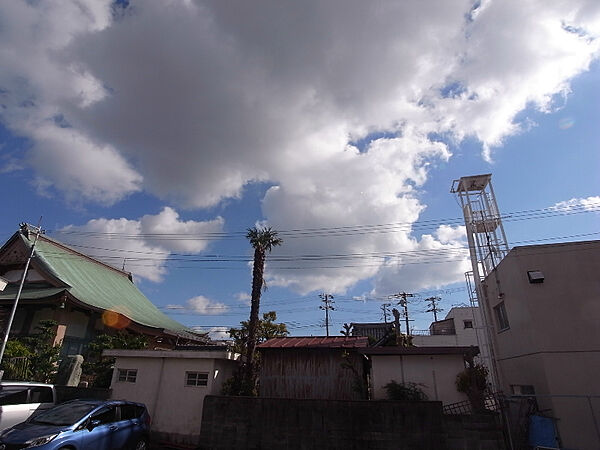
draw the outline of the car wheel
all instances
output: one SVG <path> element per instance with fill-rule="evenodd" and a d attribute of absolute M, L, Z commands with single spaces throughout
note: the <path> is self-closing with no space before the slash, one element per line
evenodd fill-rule
<path fill-rule="evenodd" d="M 137 450 L 146 450 L 149 448 L 145 439 L 141 439 L 135 444 L 134 449 Z"/>

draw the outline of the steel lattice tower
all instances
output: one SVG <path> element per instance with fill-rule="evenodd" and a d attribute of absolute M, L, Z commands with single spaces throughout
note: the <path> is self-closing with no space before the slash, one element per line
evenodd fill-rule
<path fill-rule="evenodd" d="M 472 267 L 472 277 L 467 274 L 467 281 L 472 307 L 476 300 L 483 318 L 482 328 L 484 329 L 490 356 L 492 381 L 496 389 L 500 387 L 496 368 L 491 329 L 489 322 L 492 318 L 485 301 L 480 301 L 485 297 L 482 283 L 508 253 L 509 249 L 500 214 L 491 182 L 491 174 L 478 175 L 462 177 L 458 180 L 454 180 L 450 192 L 456 195 L 463 213 Z M 499 278 L 495 276 L 498 287 L 498 292 L 502 292 Z M 470 281 L 474 284 L 474 290 Z"/>

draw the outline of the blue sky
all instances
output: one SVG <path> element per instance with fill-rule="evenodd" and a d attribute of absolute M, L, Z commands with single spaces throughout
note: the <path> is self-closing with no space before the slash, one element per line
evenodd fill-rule
<path fill-rule="evenodd" d="M 595 2 L 530 2 L 525 9 L 519 2 L 435 2 L 424 8 L 410 2 L 370 4 L 349 1 L 342 10 L 332 2 L 307 2 L 301 10 L 291 4 L 275 10 L 259 2 L 250 9 L 243 3 L 171 1 L 167 2 L 63 2 L 58 5 L 17 2 L 0 6 L 0 167 L 5 212 L 0 219 L 0 238 L 7 239 L 22 221 L 41 223 L 51 236 L 134 273 L 138 286 L 159 307 L 182 323 L 207 329 L 233 326 L 248 317 L 252 251 L 242 233 L 258 222 L 281 230 L 284 244 L 272 253 L 261 310 L 275 310 L 294 335 L 325 334 L 318 293 L 327 292 L 336 296 L 330 332 L 337 335 L 344 322 L 381 321 L 380 305 L 392 294 L 403 291 L 419 293 L 410 306 L 413 328 L 426 329 L 431 319 L 422 299 L 440 294 L 444 310 L 468 302 L 462 275 L 468 268 L 458 206 L 449 191 L 453 178 L 491 172 L 499 206 L 504 213 L 558 207 L 552 218 L 504 222 L 509 245 L 598 238 L 600 75 L 600 6 Z M 426 254 L 440 250 L 435 264 Z"/>

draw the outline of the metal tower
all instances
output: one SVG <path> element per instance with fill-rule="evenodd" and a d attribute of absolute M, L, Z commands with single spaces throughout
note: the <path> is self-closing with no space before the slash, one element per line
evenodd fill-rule
<path fill-rule="evenodd" d="M 463 212 L 472 267 L 472 276 L 467 275 L 467 282 L 472 306 L 476 302 L 480 309 L 483 320 L 484 335 L 487 340 L 491 365 L 492 382 L 496 389 L 500 388 L 494 354 L 490 320 L 492 319 L 487 303 L 479 300 L 484 298 L 484 291 L 481 283 L 495 269 L 497 265 L 507 254 L 509 249 L 496 200 L 491 182 L 491 174 L 484 174 L 472 176 L 462 177 L 458 180 L 454 180 L 450 192 L 456 195 Z M 499 279 L 496 275 L 495 279 L 501 296 L 502 292 Z"/>
<path fill-rule="evenodd" d="M 496 267 L 500 260 L 505 257 L 509 250 L 500 215 L 491 182 L 491 174 L 463 177 L 453 181 L 451 192 L 456 194 L 463 212 L 473 269 L 476 281 L 478 275 L 485 277 Z"/>

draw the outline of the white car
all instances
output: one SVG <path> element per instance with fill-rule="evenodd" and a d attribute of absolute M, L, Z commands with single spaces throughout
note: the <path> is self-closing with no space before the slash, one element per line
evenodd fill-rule
<path fill-rule="evenodd" d="M 56 392 L 53 385 L 29 382 L 22 382 L 4 381 L 0 383 L 0 431 L 13 426 L 24 421 L 34 413 L 53 407 L 56 403 Z"/>

